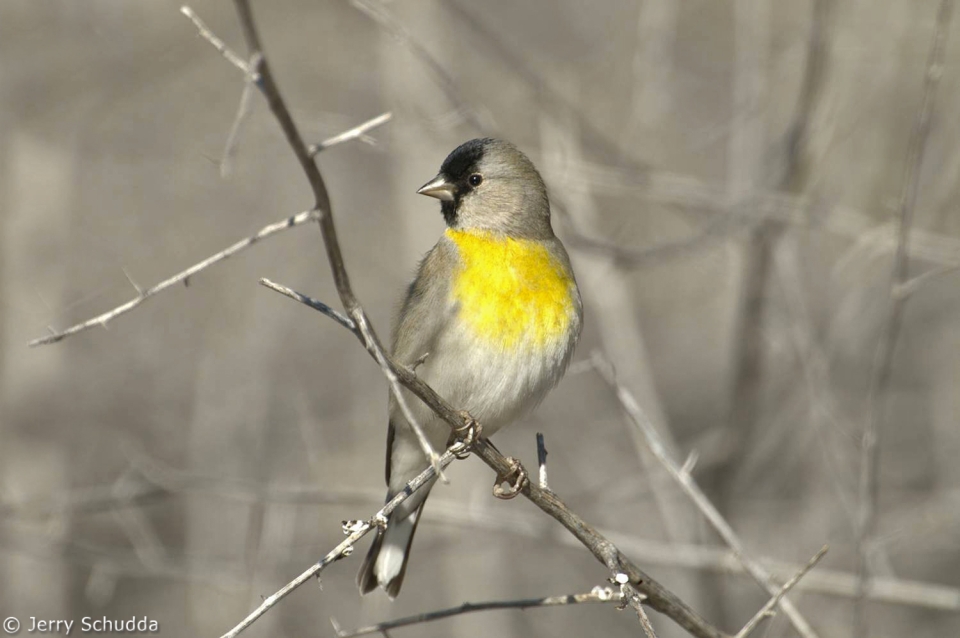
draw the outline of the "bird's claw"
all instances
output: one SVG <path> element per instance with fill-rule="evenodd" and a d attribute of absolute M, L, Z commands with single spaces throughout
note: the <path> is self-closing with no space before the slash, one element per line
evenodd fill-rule
<path fill-rule="evenodd" d="M 457 437 L 457 450 L 453 452 L 457 459 L 463 460 L 469 456 L 470 450 L 476 441 L 480 438 L 482 430 L 481 424 L 474 419 L 465 410 L 460 413 L 464 420 L 464 425 L 455 429 L 454 432 Z"/>
<path fill-rule="evenodd" d="M 493 489 L 493 495 L 500 499 L 507 500 L 512 499 L 519 495 L 528 482 L 528 474 L 518 460 L 512 457 L 508 457 L 507 460 L 510 466 L 510 471 L 497 475 Z M 506 482 L 510 484 L 505 488 L 501 485 Z"/>

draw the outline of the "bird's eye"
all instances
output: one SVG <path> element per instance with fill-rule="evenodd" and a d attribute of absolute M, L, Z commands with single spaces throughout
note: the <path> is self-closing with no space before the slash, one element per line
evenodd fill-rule
<path fill-rule="evenodd" d="M 483 177 L 479 174 L 473 174 L 468 177 L 468 182 L 472 187 L 476 187 L 480 185 L 483 181 Z"/>

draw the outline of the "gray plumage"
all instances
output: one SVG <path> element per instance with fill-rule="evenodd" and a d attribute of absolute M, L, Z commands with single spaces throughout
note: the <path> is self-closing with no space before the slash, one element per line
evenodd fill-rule
<path fill-rule="evenodd" d="M 453 151 L 444 162 L 437 177 L 417 191 L 441 199 L 441 209 L 449 228 L 462 231 L 481 231 L 499 236 L 533 241 L 543 247 L 570 281 L 567 333 L 544 344 L 527 339 L 508 349 L 477 337 L 460 315 L 460 307 L 452 293 L 453 279 L 462 262 L 457 244 L 445 234 L 421 262 L 414 280 L 409 287 L 394 326 L 392 354 L 399 363 L 411 365 L 424 354 L 429 355 L 416 373 L 454 407 L 467 410 L 483 427 L 483 436 L 489 436 L 539 403 L 563 375 L 579 337 L 582 319 L 582 306 L 567 253 L 551 229 L 549 200 L 542 178 L 528 158 L 513 145 L 500 140 L 484 139 L 467 142 Z M 391 516 L 386 530 L 376 538 L 357 577 L 362 594 L 380 586 L 393 599 L 399 592 L 405 573 L 411 543 L 431 483 L 407 499 Z M 413 430 L 390 397 L 386 468 L 387 497 L 388 501 L 428 465 Z M 450 427 L 405 389 L 405 398 L 434 449 L 443 450 L 451 439 Z"/>

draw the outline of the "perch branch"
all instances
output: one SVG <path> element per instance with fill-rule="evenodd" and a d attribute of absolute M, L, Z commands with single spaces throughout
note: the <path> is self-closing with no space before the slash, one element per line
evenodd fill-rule
<path fill-rule="evenodd" d="M 692 635 L 701 638 L 726 638 L 724 634 L 701 618 L 689 606 L 634 564 L 610 541 L 575 513 L 553 492 L 527 481 L 520 490 L 522 494 L 544 512 L 559 522 L 602 563 L 608 568 L 616 581 L 622 585 L 628 584 L 644 597 L 645 604 L 668 616 Z M 408 368 L 397 364 L 385 355 L 386 360 L 400 383 L 418 397 L 435 413 L 454 429 L 463 430 L 470 428 L 471 418 L 451 406 Z M 474 442 L 471 451 L 500 476 L 511 476 L 517 468 L 482 436 Z M 310 307 L 320 303 L 302 295 L 295 295 L 291 298 L 304 297 L 302 303 Z"/>

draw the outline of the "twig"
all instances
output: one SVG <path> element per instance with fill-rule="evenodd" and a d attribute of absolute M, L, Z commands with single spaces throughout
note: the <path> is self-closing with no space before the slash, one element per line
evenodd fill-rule
<path fill-rule="evenodd" d="M 349 631 L 342 631 L 336 622 L 332 620 L 338 638 L 353 638 L 364 635 L 379 633 L 397 628 L 430 622 L 464 614 L 485 611 L 507 609 L 518 609 L 522 610 L 540 607 L 564 606 L 587 603 L 618 603 L 622 601 L 622 596 L 610 588 L 595 587 L 591 592 L 572 595 L 525 599 L 494 601 L 475 603 L 467 602 L 455 607 L 418 614 L 363 627 Z"/>
<path fill-rule="evenodd" d="M 429 466 L 412 480 L 382 508 L 369 519 L 365 521 L 356 521 L 344 524 L 344 530 L 349 533 L 348 537 L 319 561 L 272 595 L 268 597 L 242 621 L 221 638 L 234 638 L 251 625 L 281 600 L 297 588 L 320 573 L 328 565 L 350 554 L 355 543 L 372 530 L 384 525 L 388 517 L 399 505 L 437 475 L 433 466 Z M 448 450 L 440 458 L 440 467 L 447 467 L 456 457 L 454 450 Z"/>
<path fill-rule="evenodd" d="M 331 318 L 344 327 L 358 335 L 358 330 L 354 322 L 348 317 L 324 303 L 265 278 L 260 278 L 259 283 L 264 286 L 294 300 L 309 306 Z"/>
<path fill-rule="evenodd" d="M 137 297 L 111 310 L 66 329 L 33 340 L 27 345 L 34 347 L 54 343 L 75 334 L 97 326 L 105 327 L 109 321 L 131 311 L 149 298 L 179 283 L 188 283 L 190 277 L 211 266 L 232 256 L 271 235 L 319 219 L 319 213 L 315 211 L 305 211 L 281 221 L 265 226 L 255 234 L 240 241 L 223 250 L 139 293 Z"/>
<path fill-rule="evenodd" d="M 766 618 L 774 615 L 773 609 L 780 601 L 800 580 L 809 571 L 821 560 L 828 550 L 828 548 L 825 544 L 810 560 L 806 565 L 802 568 L 789 580 L 782 587 L 745 625 L 736 635 L 734 638 L 746 638 Z"/>
<path fill-rule="evenodd" d="M 612 370 L 600 354 L 595 352 L 593 356 L 595 367 L 599 375 L 613 387 L 624 411 L 646 439 L 651 451 L 667 470 L 727 544 L 748 573 L 772 596 L 776 593 L 777 587 L 768 571 L 760 564 L 746 555 L 743 544 L 726 521 L 696 484 L 690 475 L 681 471 L 680 467 L 670 458 L 663 445 L 658 434 L 632 395 L 628 390 L 619 384 Z M 778 603 L 802 636 L 815 635 L 812 628 L 788 599 L 782 599 Z"/>
<path fill-rule="evenodd" d="M 656 634 L 648 617 L 642 605 L 638 604 L 635 608 L 642 626 L 648 638 L 657 638 Z"/>
<path fill-rule="evenodd" d="M 367 121 L 355 127 L 325 140 L 317 144 L 310 145 L 308 148 L 309 155 L 313 156 L 333 146 L 355 139 L 365 140 L 370 139 L 365 133 L 388 122 L 392 119 L 392 112 L 386 112 Z"/>
<path fill-rule="evenodd" d="M 191 20 L 198 30 L 200 35 L 205 39 L 226 59 L 232 64 L 243 72 L 249 78 L 256 82 L 257 78 L 255 67 L 251 65 L 228 47 L 223 41 L 212 32 L 193 10 L 189 5 L 183 5 L 180 10 L 182 14 Z"/>
<path fill-rule="evenodd" d="M 867 595 L 871 575 L 869 551 L 870 542 L 876 531 L 879 488 L 880 423 L 884 415 L 881 403 L 885 397 L 891 375 L 893 357 L 901 327 L 906 296 L 896 294 L 898 287 L 907 280 L 909 235 L 913 219 L 920 175 L 920 169 L 929 132 L 932 109 L 937 88 L 942 74 L 945 45 L 953 8 L 953 0 L 941 0 L 936 18 L 934 39 L 929 53 L 922 93 L 922 100 L 910 141 L 899 205 L 899 225 L 896 250 L 892 269 L 890 310 L 886 317 L 880 333 L 870 377 L 866 421 L 861 444 L 859 499 L 859 521 L 857 537 L 858 573 L 858 594 L 855 607 L 855 635 L 862 638 L 868 636 Z"/>
<path fill-rule="evenodd" d="M 548 490 L 547 470 L 546 463 L 548 453 L 545 444 L 544 434 L 538 432 L 536 435 L 538 461 L 539 475 L 539 484 L 541 489 Z"/>

